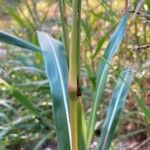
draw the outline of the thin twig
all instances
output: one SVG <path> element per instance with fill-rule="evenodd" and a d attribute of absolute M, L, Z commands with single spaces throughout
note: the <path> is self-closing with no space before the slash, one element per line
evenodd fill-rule
<path fill-rule="evenodd" d="M 137 15 L 141 15 L 143 17 L 150 17 L 150 14 L 145 13 L 138 11 L 137 12 L 133 10 L 129 10 L 126 12 L 132 13 L 136 13 Z"/>
<path fill-rule="evenodd" d="M 150 48 L 150 45 L 139 45 L 141 46 L 136 46 L 130 49 L 134 50 L 139 51 L 141 50 Z"/>
<path fill-rule="evenodd" d="M 140 150 L 142 146 L 143 146 L 149 142 L 150 141 L 150 137 L 148 138 L 136 147 L 132 150 Z"/>

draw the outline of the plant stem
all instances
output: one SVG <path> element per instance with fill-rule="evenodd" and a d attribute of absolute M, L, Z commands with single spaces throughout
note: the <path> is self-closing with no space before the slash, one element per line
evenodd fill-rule
<path fill-rule="evenodd" d="M 70 46 L 69 61 L 69 85 L 70 91 L 74 92 L 78 92 L 77 91 L 79 87 L 77 86 L 80 85 L 76 82 L 78 82 L 77 79 L 79 79 L 80 73 L 80 21 L 81 17 L 80 19 L 81 9 L 81 0 L 73 0 L 73 18 L 72 27 L 71 42 Z"/>
<path fill-rule="evenodd" d="M 71 122 L 72 138 L 72 150 L 85 150 L 87 149 L 86 144 L 85 138 L 86 128 L 84 113 L 84 111 L 82 105 L 81 96 L 76 97 L 76 95 L 72 95 L 70 105 L 71 107 L 70 112 Z"/>
<path fill-rule="evenodd" d="M 70 107 L 70 116 L 71 124 L 72 142 L 72 150 L 79 150 L 79 143 L 78 134 L 79 136 L 78 129 L 78 123 L 77 118 L 79 117 L 78 114 L 78 108 L 77 110 L 78 105 L 78 101 L 80 98 L 80 85 L 79 81 L 80 75 L 80 26 L 81 4 L 81 0 L 74 0 L 72 1 L 73 7 L 73 17 L 72 28 L 71 39 L 69 57 L 69 90 L 71 98 Z"/>
<path fill-rule="evenodd" d="M 71 106 L 70 111 L 71 124 L 72 138 L 72 150 L 78 150 L 78 138 L 77 123 L 77 104 L 76 95 L 72 95 L 71 97 L 70 108 Z"/>
<path fill-rule="evenodd" d="M 69 40 L 67 26 L 66 10 L 66 7 L 65 0 L 59 0 L 59 6 L 61 18 L 62 27 L 63 31 L 63 39 L 64 45 L 67 55 L 69 55 Z"/>

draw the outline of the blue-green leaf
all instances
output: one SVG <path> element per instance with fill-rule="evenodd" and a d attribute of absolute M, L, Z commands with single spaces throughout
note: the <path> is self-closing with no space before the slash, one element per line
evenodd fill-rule
<path fill-rule="evenodd" d="M 0 41 L 4 42 L 8 44 L 9 44 L 23 48 L 28 49 L 34 51 L 41 51 L 40 48 L 31 43 L 20 38 L 5 32 L 0 30 Z"/>
<path fill-rule="evenodd" d="M 126 99 L 129 91 L 129 88 L 133 80 L 134 71 L 131 69 L 126 69 L 121 73 L 120 77 L 122 77 L 119 79 L 115 88 L 112 95 L 112 99 L 110 104 L 108 108 L 107 114 L 101 131 L 102 131 L 99 143 L 98 149 L 104 150 L 108 150 L 110 146 L 112 139 L 113 134 L 119 118 L 121 112 L 125 104 Z"/>
<path fill-rule="evenodd" d="M 102 101 L 102 96 L 104 92 L 105 87 L 108 74 L 109 68 L 109 64 L 111 64 L 112 59 L 115 54 L 116 54 L 121 43 L 125 34 L 128 17 L 128 14 L 126 14 L 121 20 L 111 38 L 103 56 L 103 59 L 100 60 L 100 64 L 98 69 L 97 84 L 96 92 L 94 102 L 92 107 L 92 111 L 91 112 L 87 130 L 88 134 L 86 135 L 88 135 L 87 140 L 88 138 L 88 144 L 89 146 L 94 132 L 94 129 L 96 121 L 96 113 L 99 106 Z"/>
<path fill-rule="evenodd" d="M 59 148 L 61 150 L 70 150 L 71 144 L 71 131 L 70 126 L 69 111 L 69 107 L 68 103 L 69 101 L 68 82 L 68 64 L 67 59 L 63 45 L 58 41 L 51 37 L 47 34 L 42 32 L 38 32 L 38 35 L 39 41 L 42 51 L 44 58 L 46 73 L 48 77 L 50 85 L 52 98 L 53 98 L 53 110 L 54 118 L 56 126 L 56 130 Z"/>

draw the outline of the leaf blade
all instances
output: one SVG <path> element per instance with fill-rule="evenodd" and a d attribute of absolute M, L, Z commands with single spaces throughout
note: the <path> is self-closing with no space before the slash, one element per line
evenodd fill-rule
<path fill-rule="evenodd" d="M 112 100 L 108 108 L 107 114 L 102 128 L 102 132 L 99 143 L 98 149 L 105 150 L 109 149 L 110 143 L 111 145 L 112 136 L 118 121 L 119 117 L 120 114 L 125 104 L 126 98 L 128 94 L 129 90 L 129 88 L 133 80 L 133 76 L 134 74 L 132 69 L 125 69 L 121 74 L 121 78 L 119 79 L 115 88 L 112 95 Z"/>
<path fill-rule="evenodd" d="M 22 94 L 16 89 L 7 83 L 7 82 L 0 78 L 0 84 L 6 85 L 4 86 L 9 90 L 11 95 L 15 97 L 17 101 L 18 101 L 31 112 L 36 116 L 38 116 L 39 118 L 40 114 L 38 110 L 33 104 L 30 100 L 27 100 L 29 99 Z"/>
<path fill-rule="evenodd" d="M 88 127 L 87 129 L 88 135 L 87 137 L 88 145 L 89 147 L 94 131 L 94 129 L 96 121 L 96 114 L 98 107 L 102 101 L 102 97 L 106 83 L 107 78 L 109 69 L 109 65 L 107 64 L 110 64 L 114 55 L 116 54 L 121 43 L 125 34 L 125 30 L 127 25 L 128 15 L 127 13 L 121 20 L 117 27 L 117 28 L 111 37 L 111 38 L 107 47 L 104 54 L 103 59 L 101 59 L 99 66 L 97 79 L 98 83 L 97 85 L 95 97 L 94 102 L 92 108 L 92 109 L 88 123 Z M 105 60 L 107 61 L 105 62 L 104 60 Z"/>
<path fill-rule="evenodd" d="M 34 51 L 39 51 L 37 52 L 41 51 L 40 48 L 31 43 L 20 38 L 5 32 L 1 30 L 0 31 L 0 40 L 1 42 L 5 42 L 5 43 L 9 44 L 23 48 L 28 49 Z"/>
<path fill-rule="evenodd" d="M 71 140 L 71 131 L 70 126 L 68 102 L 69 102 L 68 83 L 68 69 L 67 58 L 62 44 L 56 40 L 51 37 L 47 34 L 43 32 L 38 32 L 38 35 L 39 41 L 42 51 L 44 58 L 46 73 L 48 77 L 50 86 L 51 88 L 51 92 L 53 99 L 53 110 L 54 118 L 56 126 L 57 137 L 58 139 L 59 149 L 65 150 L 69 150 L 71 146 L 72 141 Z M 63 128 L 62 126 L 63 123 Z"/>

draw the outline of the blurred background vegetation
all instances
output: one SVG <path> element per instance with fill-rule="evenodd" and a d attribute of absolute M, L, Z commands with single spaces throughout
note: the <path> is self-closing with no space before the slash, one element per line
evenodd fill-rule
<path fill-rule="evenodd" d="M 98 60 L 103 54 L 108 42 L 108 40 L 122 15 L 127 11 L 130 13 L 130 19 L 128 23 L 127 33 L 119 52 L 114 58 L 112 68 L 109 74 L 108 83 L 103 97 L 105 100 L 101 107 L 101 111 L 97 113 L 99 120 L 96 125 L 100 127 L 106 111 L 106 107 L 112 93 L 111 89 L 113 89 L 115 83 L 118 75 L 122 69 L 124 65 L 136 67 L 136 75 L 132 89 L 135 93 L 129 94 L 127 103 L 120 120 L 114 139 L 112 146 L 112 149 L 143 149 L 150 150 L 150 63 L 150 0 L 101 0 L 97 1 L 89 0 L 83 0 L 82 3 L 81 40 L 82 83 L 83 98 L 85 105 L 85 111 L 89 114 L 92 99 L 95 89 L 95 79 L 96 77 L 95 70 L 98 64 Z M 0 78 L 1 78 L 14 87 L 34 104 L 50 122 L 51 126 L 49 127 L 45 126 L 41 121 L 33 117 L 30 112 L 21 105 L 0 83 L 0 150 L 7 149 L 15 150 L 26 149 L 43 149 L 47 147 L 51 147 L 51 149 L 57 149 L 53 118 L 52 117 L 52 111 L 51 96 L 49 93 L 49 87 L 45 72 L 44 73 L 43 59 L 41 54 L 34 54 L 26 50 L 22 51 L 18 48 L 1 43 L 0 44 Z M 0 29 L 21 37 L 38 45 L 36 31 L 39 30 L 45 31 L 62 41 L 62 30 L 58 4 L 57 1 L 51 0 L 0 0 Z M 71 22 L 72 18 L 71 14 L 72 10 L 70 0 L 68 0 L 67 9 L 68 29 L 71 30 Z M 94 150 L 94 145 L 101 131 L 96 128 L 92 147 Z M 141 98 L 138 102 L 135 98 L 137 96 Z"/>

